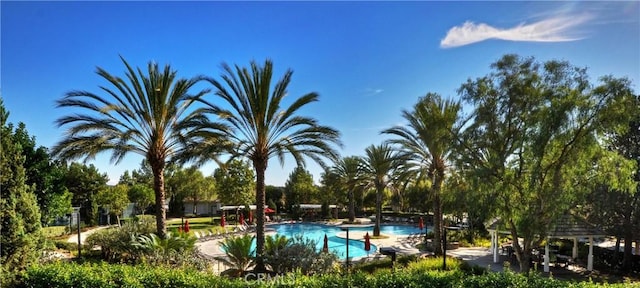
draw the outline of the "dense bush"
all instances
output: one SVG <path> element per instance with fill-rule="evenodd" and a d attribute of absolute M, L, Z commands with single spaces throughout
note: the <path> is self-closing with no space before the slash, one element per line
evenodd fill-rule
<path fill-rule="evenodd" d="M 155 223 L 153 216 L 146 217 L 134 218 L 130 221 L 125 221 L 121 227 L 115 227 L 99 230 L 87 237 L 85 244 L 90 249 L 100 247 L 102 259 L 109 261 L 122 262 L 136 261 L 135 249 L 132 247 L 131 242 L 141 235 L 149 235 L 156 230 Z"/>
<path fill-rule="evenodd" d="M 221 244 L 222 249 L 225 251 L 226 257 L 216 257 L 215 259 L 223 263 L 230 268 L 226 271 L 224 271 L 224 275 L 228 275 L 233 277 L 237 277 L 243 274 L 247 270 L 254 265 L 252 243 L 254 238 L 250 235 L 245 235 L 243 236 L 226 238 Z"/>
<path fill-rule="evenodd" d="M 372 274 L 357 272 L 349 274 L 334 273 L 315 276 L 307 276 L 296 274 L 274 278 L 269 281 L 248 281 L 242 278 L 229 279 L 190 269 L 174 269 L 158 266 L 139 265 L 133 266 L 117 264 L 93 264 L 55 263 L 55 264 L 31 266 L 24 274 L 18 287 L 36 288 L 41 287 L 97 287 L 161 287 L 165 288 L 178 287 L 307 287 L 352 287 L 356 288 L 419 287 L 449 287 L 453 288 L 480 287 L 521 287 L 525 288 L 550 287 L 576 287 L 580 288 L 599 287 L 604 285 L 587 282 L 571 282 L 533 276 L 526 276 L 510 272 L 500 273 L 486 273 L 482 275 L 469 275 L 460 270 L 441 271 L 437 270 L 424 270 L 422 264 L 415 264 L 419 267 L 394 272 L 383 271 Z M 640 288 L 640 283 L 625 283 L 621 284 L 608 284 L 608 287 L 631 287 Z"/>
<path fill-rule="evenodd" d="M 334 269 L 334 265 L 338 259 L 337 255 L 320 251 L 316 251 L 316 241 L 298 235 L 288 240 L 276 239 L 267 240 L 267 244 L 273 242 L 265 251 L 264 259 L 266 264 L 272 268 L 274 272 L 281 273 L 299 271 L 303 274 L 307 275 L 327 273 Z"/>

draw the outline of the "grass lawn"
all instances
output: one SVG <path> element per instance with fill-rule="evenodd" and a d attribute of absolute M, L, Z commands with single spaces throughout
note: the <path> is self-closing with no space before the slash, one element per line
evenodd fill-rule
<path fill-rule="evenodd" d="M 48 227 L 43 227 L 42 231 L 43 231 L 44 236 L 47 238 L 53 238 L 58 237 L 62 235 L 65 235 L 65 232 L 66 226 L 52 226 Z"/>
<path fill-rule="evenodd" d="M 188 218 L 184 218 L 185 222 L 188 220 L 190 229 L 190 234 L 194 234 L 195 231 L 200 232 L 212 230 L 214 232 L 223 232 L 224 228 L 220 227 L 219 223 L 221 217 L 215 216 L 213 217 L 204 217 Z M 173 232 L 177 232 L 178 228 L 182 225 L 182 218 L 177 218 L 175 219 L 171 219 L 167 221 L 167 230 Z"/>

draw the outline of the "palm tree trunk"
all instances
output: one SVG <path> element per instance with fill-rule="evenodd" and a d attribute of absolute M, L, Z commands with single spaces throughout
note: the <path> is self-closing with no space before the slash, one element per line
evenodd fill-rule
<path fill-rule="evenodd" d="M 157 234 L 161 239 L 165 239 L 167 234 L 166 229 L 166 218 L 165 201 L 164 178 L 164 162 L 160 163 L 152 163 L 152 170 L 154 177 L 154 186 L 156 205 L 156 216 Z"/>
<path fill-rule="evenodd" d="M 255 270 L 259 272 L 266 270 L 263 257 L 265 240 L 265 216 L 264 212 L 265 200 L 265 181 L 266 161 L 254 161 L 254 165 L 256 172 L 256 216 L 255 214 L 256 222 L 256 263 Z"/>
<path fill-rule="evenodd" d="M 355 202 L 353 189 L 350 189 L 349 194 L 349 220 L 352 224 L 355 220 Z"/>
<path fill-rule="evenodd" d="M 374 228 L 373 233 L 374 236 L 380 236 L 381 215 L 382 207 L 382 193 L 384 188 L 379 186 L 380 185 L 376 185 L 376 219 Z"/>
<path fill-rule="evenodd" d="M 437 255 L 442 255 L 443 250 L 442 249 L 442 224 L 440 196 L 436 193 L 434 196 L 434 225 L 433 229 L 434 233 L 434 253 Z"/>

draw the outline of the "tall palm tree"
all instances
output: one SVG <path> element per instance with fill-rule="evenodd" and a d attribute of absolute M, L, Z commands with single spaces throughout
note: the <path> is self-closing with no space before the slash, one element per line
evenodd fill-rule
<path fill-rule="evenodd" d="M 355 156 L 351 156 L 349 157 L 344 157 L 338 160 L 335 165 L 332 169 L 335 174 L 340 178 L 341 185 L 347 190 L 349 203 L 349 221 L 354 223 L 355 219 L 355 190 L 361 185 L 362 181 L 362 170 L 360 165 L 362 161 L 359 157 Z"/>
<path fill-rule="evenodd" d="M 151 167 L 154 180 L 153 184 L 155 195 L 157 234 L 162 238 L 166 237 L 165 188 L 164 170 L 168 162 L 184 148 L 185 140 L 189 138 L 188 123 L 199 121 L 203 116 L 197 113 L 189 113 L 189 106 L 209 91 L 201 90 L 192 95 L 188 92 L 201 78 L 176 78 L 176 72 L 167 65 L 161 71 L 156 63 L 149 63 L 147 75 L 139 68 L 134 70 L 123 57 L 120 58 L 126 67 L 126 79 L 115 76 L 98 67 L 96 73 L 107 81 L 113 87 L 101 86 L 102 95 L 86 91 L 72 91 L 56 102 L 58 107 L 79 109 L 80 112 L 59 118 L 56 122 L 59 127 L 67 126 L 66 137 L 53 147 L 52 154 L 62 159 L 71 160 L 80 158 L 93 159 L 100 152 L 112 151 L 111 162 L 117 164 L 129 153 L 139 154 L 146 158 Z"/>
<path fill-rule="evenodd" d="M 374 229 L 374 236 L 380 236 L 380 228 L 382 205 L 382 197 L 384 190 L 394 183 L 397 175 L 396 170 L 400 169 L 404 163 L 404 157 L 389 144 L 384 143 L 377 146 L 373 145 L 366 148 L 366 156 L 361 159 L 361 166 L 364 182 L 376 189 L 376 217 Z"/>
<path fill-rule="evenodd" d="M 294 100 L 288 107 L 282 108 L 283 102 L 293 72 L 288 69 L 280 80 L 271 88 L 273 65 L 269 59 L 261 66 L 252 60 L 249 69 L 237 66 L 233 68 L 223 63 L 222 82 L 209 77 L 208 81 L 215 87 L 215 94 L 224 100 L 225 107 L 216 105 L 209 101 L 203 101 L 208 108 L 208 112 L 219 117 L 233 129 L 226 136 L 236 145 L 232 157 L 246 157 L 251 160 L 256 173 L 256 217 L 257 223 L 256 270 L 265 270 L 263 257 L 265 238 L 264 232 L 265 180 L 265 172 L 268 166 L 269 159 L 275 156 L 283 165 L 285 155 L 290 154 L 300 167 L 305 165 L 305 156 L 324 166 L 323 157 L 337 159 L 338 154 L 331 144 L 341 145 L 338 131 L 330 127 L 320 125 L 314 118 L 296 115 L 302 107 L 318 100 L 318 94 L 310 93 Z"/>
<path fill-rule="evenodd" d="M 442 218 L 441 188 L 444 181 L 448 164 L 453 147 L 455 126 L 459 119 L 460 103 L 450 100 L 443 100 L 438 94 L 430 93 L 420 99 L 413 107 L 413 111 L 403 111 L 402 115 L 408 122 L 408 126 L 395 126 L 382 132 L 394 135 L 399 137 L 388 142 L 399 145 L 403 151 L 411 156 L 417 166 L 422 167 L 432 184 L 431 190 L 434 206 L 434 237 L 435 253 L 442 254 L 441 235 L 443 227 Z"/>

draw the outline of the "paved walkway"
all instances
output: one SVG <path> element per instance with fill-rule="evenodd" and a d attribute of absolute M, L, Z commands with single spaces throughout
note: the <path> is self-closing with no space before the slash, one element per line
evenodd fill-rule
<path fill-rule="evenodd" d="M 99 226 L 80 233 L 81 242 L 83 245 L 88 236 L 102 229 L 104 229 L 109 227 L 111 226 Z M 68 242 L 73 243 L 77 243 L 78 241 L 78 234 L 74 234 L 70 235 L 67 241 Z"/>

